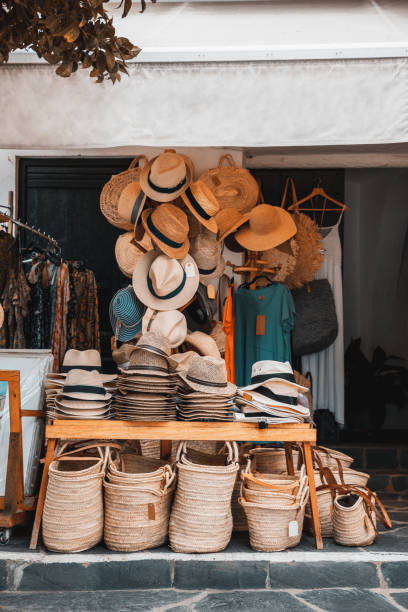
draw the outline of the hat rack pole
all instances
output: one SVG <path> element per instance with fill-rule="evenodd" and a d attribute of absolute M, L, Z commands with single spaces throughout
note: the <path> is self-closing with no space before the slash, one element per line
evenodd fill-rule
<path fill-rule="evenodd" d="M 241 275 L 249 274 L 248 282 L 251 283 L 249 287 L 251 290 L 256 288 L 256 284 L 250 282 L 260 274 L 274 276 L 277 272 L 279 268 L 270 268 L 264 267 L 268 264 L 267 260 L 261 259 L 262 252 L 248 251 L 248 256 L 246 262 L 241 266 L 237 266 L 228 261 L 226 262 L 226 266 L 231 267 L 234 274 L 243 274 Z"/>
<path fill-rule="evenodd" d="M 0 223 L 7 222 L 10 224 L 14 224 L 33 233 L 49 243 L 58 250 L 60 249 L 58 242 L 53 238 L 49 235 L 47 235 L 38 229 L 31 226 L 19 220 L 13 218 L 8 214 L 4 213 L 0 211 Z M 10 207 L 5 207 L 1 206 L 0 208 L 10 210 Z"/>

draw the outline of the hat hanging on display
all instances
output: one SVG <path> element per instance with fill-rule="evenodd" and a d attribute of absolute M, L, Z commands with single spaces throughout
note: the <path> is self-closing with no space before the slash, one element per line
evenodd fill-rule
<path fill-rule="evenodd" d="M 148 233 L 152 240 L 160 249 L 164 253 L 170 257 L 181 259 L 187 255 L 190 245 L 188 236 L 189 230 L 188 220 L 186 214 L 179 208 L 172 204 L 161 204 L 155 209 L 147 209 L 142 214 L 142 222 L 146 232 Z"/>
<path fill-rule="evenodd" d="M 169 202 L 175 199 L 185 191 L 193 179 L 192 164 L 186 157 L 173 151 L 166 151 L 149 161 L 142 170 L 140 177 L 140 181 L 141 187 L 145 194 L 154 200 L 161 202 Z"/>
<path fill-rule="evenodd" d="M 187 372 L 179 372 L 180 378 L 186 383 L 188 387 L 196 391 L 200 391 L 204 393 L 222 395 L 234 395 L 237 386 L 227 381 L 227 375 L 225 363 L 223 359 L 207 356 L 197 356 L 192 357 Z"/>
<path fill-rule="evenodd" d="M 303 213 L 296 213 L 292 215 L 297 228 L 296 241 L 298 251 L 294 270 L 288 274 L 285 280 L 285 284 L 291 289 L 302 287 L 306 282 L 311 282 L 314 278 L 316 271 L 320 269 L 324 257 L 322 253 L 323 246 L 322 237 L 316 224 L 310 217 Z"/>
<path fill-rule="evenodd" d="M 206 285 L 208 281 L 219 278 L 223 273 L 225 269 L 225 261 L 221 254 L 221 243 L 217 242 L 216 235 L 209 232 L 205 231 L 197 236 L 191 243 L 190 253 L 197 265 L 200 276 L 200 282 Z"/>
<path fill-rule="evenodd" d="M 142 256 L 144 252 L 151 250 L 153 248 L 151 239 L 145 232 L 143 238 L 140 242 L 142 249 L 140 249 L 133 244 L 134 236 L 134 232 L 127 232 L 120 235 L 117 240 L 115 246 L 115 255 L 118 266 L 122 273 L 129 278 L 131 278 L 137 261 Z"/>
<path fill-rule="evenodd" d="M 133 227 L 129 220 L 121 217 L 118 211 L 119 199 L 123 190 L 131 183 L 139 180 L 140 174 L 142 169 L 139 164 L 143 160 L 145 164 L 148 161 L 146 156 L 139 154 L 131 163 L 128 169 L 116 175 L 113 175 L 109 181 L 103 187 L 100 197 L 100 205 L 101 211 L 107 220 L 116 227 L 129 230 Z"/>
<path fill-rule="evenodd" d="M 68 371 L 62 391 L 62 395 L 69 398 L 80 400 L 90 400 L 94 401 L 109 400 L 112 398 L 111 394 L 106 392 L 101 375 L 96 370 L 92 371 L 88 371 L 80 369 Z"/>
<path fill-rule="evenodd" d="M 262 251 L 270 249 L 279 245 L 286 241 L 296 234 L 297 229 L 291 214 L 279 207 L 266 204 L 260 204 L 253 209 L 250 214 L 248 223 L 237 231 L 235 235 L 236 241 L 250 251 Z"/>
<path fill-rule="evenodd" d="M 268 263 L 267 267 L 277 269 L 277 271 L 273 278 L 274 282 L 284 283 L 289 274 L 293 273 L 296 266 L 298 251 L 298 246 L 295 238 L 293 238 L 280 245 L 272 249 L 263 252 L 262 256 Z"/>
<path fill-rule="evenodd" d="M 146 200 L 146 196 L 141 187 L 139 181 L 133 181 L 126 186 L 122 191 L 118 203 L 118 213 L 120 217 L 124 219 L 132 226 L 136 224 L 143 210 Z"/>
<path fill-rule="evenodd" d="M 196 182 L 192 183 L 181 196 L 184 202 L 193 215 L 198 219 L 200 223 L 210 231 L 217 234 L 218 227 L 214 217 L 220 208 L 217 200 L 209 188 L 202 181 L 198 180 Z"/>
<path fill-rule="evenodd" d="M 215 218 L 218 228 L 217 240 L 220 242 L 224 241 L 227 236 L 234 232 L 242 225 L 248 221 L 249 217 L 249 213 L 241 214 L 237 209 L 233 208 L 224 208 L 216 214 Z"/>
<path fill-rule="evenodd" d="M 295 390 L 301 393 L 305 393 L 309 390 L 305 387 L 296 383 L 292 367 L 289 362 L 282 362 L 271 360 L 266 360 L 257 362 L 252 365 L 251 376 L 251 384 L 241 388 L 241 391 L 246 391 L 254 390 L 270 382 L 277 382 L 282 383 L 286 386 L 291 387 Z"/>
<path fill-rule="evenodd" d="M 118 291 L 111 300 L 109 310 L 110 320 L 115 337 L 122 342 L 126 342 L 133 339 L 141 331 L 142 323 L 142 318 L 145 311 L 145 305 L 137 297 L 132 287 L 129 286 Z"/>
<path fill-rule="evenodd" d="M 229 153 L 221 157 L 217 168 L 210 169 L 203 173 L 200 178 L 210 189 L 216 198 L 221 208 L 234 208 L 242 213 L 248 212 L 257 204 L 259 193 L 259 187 L 257 182 L 247 169 L 236 166 L 233 158 Z M 229 165 L 223 168 L 223 161 L 227 161 Z"/>
<path fill-rule="evenodd" d="M 80 350 L 74 349 L 68 349 L 65 354 L 59 376 L 64 377 L 73 369 L 78 369 L 88 371 L 96 371 L 101 373 L 102 368 L 101 355 L 96 349 Z M 115 380 L 117 374 L 101 374 L 102 380 L 104 382 Z"/>
<path fill-rule="evenodd" d="M 142 320 L 142 330 L 143 334 L 150 331 L 159 332 L 169 341 L 171 348 L 175 348 L 181 345 L 185 340 L 187 333 L 187 324 L 186 319 L 183 313 L 177 310 L 163 311 L 159 311 L 148 308 L 145 313 Z"/>
<path fill-rule="evenodd" d="M 188 334 L 185 340 L 185 344 L 189 350 L 191 349 L 195 351 L 202 356 L 211 356 L 217 358 L 221 358 L 220 352 L 214 339 L 209 335 L 199 331 L 196 331 Z"/>
<path fill-rule="evenodd" d="M 142 349 L 149 352 L 152 352 L 163 357 L 168 358 L 171 354 L 171 346 L 168 338 L 164 336 L 162 332 L 156 331 L 147 331 L 142 334 L 136 345 L 136 349 Z"/>
<path fill-rule="evenodd" d="M 133 288 L 140 301 L 147 306 L 155 310 L 165 311 L 178 309 L 188 303 L 196 293 L 199 282 L 199 275 L 197 266 L 190 254 L 180 260 L 171 258 L 157 251 L 149 251 L 138 260 L 133 275 Z"/>
<path fill-rule="evenodd" d="M 2 305 L 0 303 L 0 330 L 4 323 L 4 310 Z"/>

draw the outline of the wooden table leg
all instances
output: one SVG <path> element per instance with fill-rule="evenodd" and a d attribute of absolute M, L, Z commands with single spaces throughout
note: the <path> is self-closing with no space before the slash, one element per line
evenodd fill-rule
<path fill-rule="evenodd" d="M 170 459 L 172 447 L 172 441 L 170 440 L 161 440 L 160 443 L 160 458 L 164 460 L 166 460 Z"/>
<path fill-rule="evenodd" d="M 293 461 L 292 442 L 286 442 L 284 443 L 285 447 L 285 452 L 287 468 L 287 471 L 289 475 L 293 475 L 295 474 Z"/>
<path fill-rule="evenodd" d="M 56 439 L 52 438 L 48 440 L 48 442 L 44 465 L 42 478 L 37 503 L 33 527 L 30 544 L 30 549 L 36 549 L 37 546 L 43 511 L 48 480 L 48 476 L 49 466 L 53 458 L 56 441 Z"/>
<path fill-rule="evenodd" d="M 323 549 L 323 543 L 321 533 L 321 528 L 320 524 L 318 506 L 315 483 L 314 476 L 312 455 L 310 442 L 303 442 L 304 457 L 309 486 L 310 496 L 309 498 L 310 502 L 312 522 L 314 535 L 315 543 L 317 549 Z"/>

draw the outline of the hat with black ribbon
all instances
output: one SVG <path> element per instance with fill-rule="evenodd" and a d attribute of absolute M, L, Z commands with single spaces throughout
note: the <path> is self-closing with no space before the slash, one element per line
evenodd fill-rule
<path fill-rule="evenodd" d="M 193 177 L 193 167 L 191 162 L 186 156 L 179 154 L 172 150 L 167 150 L 151 160 L 144 167 L 140 176 L 140 183 L 144 193 L 153 200 L 160 202 L 169 202 L 174 200 L 184 192 L 190 184 Z"/>
<path fill-rule="evenodd" d="M 164 253 L 170 257 L 178 259 L 184 258 L 187 254 L 189 250 L 190 244 L 188 236 L 189 232 L 189 227 L 187 215 L 179 208 L 172 204 L 161 204 L 156 208 L 143 211 L 142 216 L 142 222 L 145 230 L 152 240 L 155 245 Z"/>
<path fill-rule="evenodd" d="M 144 207 L 146 200 L 146 195 L 142 189 L 139 181 L 134 181 L 130 183 L 123 189 L 119 198 L 118 207 L 118 214 L 132 226 L 134 226 L 138 221 Z"/>
<path fill-rule="evenodd" d="M 218 227 L 214 217 L 220 208 L 217 200 L 209 188 L 202 181 L 198 180 L 193 182 L 181 196 L 184 202 L 188 208 L 201 224 L 213 233 L 217 233 Z"/>
<path fill-rule="evenodd" d="M 295 380 L 293 370 L 289 362 L 282 362 L 270 360 L 258 361 L 252 365 L 251 378 L 251 384 L 241 388 L 242 391 L 251 391 L 263 386 L 273 390 L 274 383 L 279 383 L 279 389 L 287 387 L 301 393 L 305 393 L 309 390 L 307 388 L 296 383 Z"/>
<path fill-rule="evenodd" d="M 179 372 L 180 377 L 192 390 L 211 394 L 234 396 L 236 392 L 236 386 L 228 381 L 226 368 L 224 360 L 216 357 L 194 355 L 190 361 L 188 370 Z"/>
<path fill-rule="evenodd" d="M 62 391 L 62 395 L 69 398 L 81 400 L 89 400 L 94 401 L 111 399 L 111 394 L 107 393 L 103 385 L 103 381 L 100 373 L 95 370 L 89 371 L 78 369 L 69 371 L 66 377 L 64 386 Z"/>
<path fill-rule="evenodd" d="M 63 377 L 68 375 L 69 371 L 76 369 L 86 371 L 96 371 L 101 374 L 102 380 L 104 382 L 109 382 L 115 379 L 118 375 L 114 374 L 102 374 L 101 355 L 96 349 L 80 350 L 74 349 L 70 349 L 65 352 L 60 375 Z"/>
<path fill-rule="evenodd" d="M 110 303 L 109 311 L 110 319 L 114 335 L 120 342 L 126 342 L 133 339 L 141 331 L 142 325 L 142 320 L 145 310 L 145 306 L 136 296 L 132 286 L 121 289 L 115 294 Z"/>
<path fill-rule="evenodd" d="M 196 262 L 200 275 L 200 282 L 206 285 L 208 281 L 220 278 L 225 270 L 225 261 L 221 254 L 222 244 L 218 242 L 215 234 L 204 230 L 191 243 L 190 253 Z"/>

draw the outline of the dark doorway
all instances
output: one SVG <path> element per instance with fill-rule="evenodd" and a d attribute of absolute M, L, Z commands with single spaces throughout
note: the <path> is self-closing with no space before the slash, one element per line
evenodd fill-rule
<path fill-rule="evenodd" d="M 103 186 L 112 176 L 128 168 L 132 158 L 105 158 L 23 158 L 19 160 L 19 218 L 34 226 L 57 240 L 61 248 L 63 259 L 81 260 L 86 267 L 94 271 L 98 287 L 101 341 L 101 351 L 105 369 L 110 370 L 112 362 L 110 344 L 112 332 L 109 320 L 109 302 L 114 293 L 129 282 L 118 269 L 114 254 L 115 241 L 122 231 L 110 225 L 100 211 L 99 198 Z M 25 246 L 32 241 L 32 236 L 22 230 L 20 234 L 21 245 Z"/>

